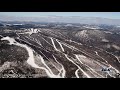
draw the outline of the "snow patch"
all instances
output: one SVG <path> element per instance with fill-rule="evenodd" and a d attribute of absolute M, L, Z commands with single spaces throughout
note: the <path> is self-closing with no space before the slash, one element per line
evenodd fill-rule
<path fill-rule="evenodd" d="M 110 41 L 106 39 L 102 39 L 103 42 L 108 42 Z"/>

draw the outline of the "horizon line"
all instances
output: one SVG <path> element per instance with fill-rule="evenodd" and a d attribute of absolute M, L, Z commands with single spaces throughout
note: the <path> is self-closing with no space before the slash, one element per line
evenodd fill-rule
<path fill-rule="evenodd" d="M 74 16 L 70 15 L 72 16 L 68 16 L 56 15 L 46 15 L 34 16 L 17 16 L 9 15 L 5 15 L 1 14 L 0 16 L 15 17 L 19 17 L 24 18 L 22 17 L 27 18 L 33 17 L 32 18 L 47 17 L 53 16 L 60 17 L 77 17 L 90 18 L 99 18 L 108 19 L 112 19 L 116 20 L 120 19 L 120 18 L 109 18 L 105 17 L 93 16 L 88 17 L 90 16 Z"/>

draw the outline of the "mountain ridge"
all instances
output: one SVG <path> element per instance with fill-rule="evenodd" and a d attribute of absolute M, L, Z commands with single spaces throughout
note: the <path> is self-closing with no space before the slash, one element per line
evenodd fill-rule
<path fill-rule="evenodd" d="M 6 15 L 0 15 L 0 21 L 26 21 L 31 22 L 29 21 L 36 22 L 57 22 L 70 23 L 74 23 L 89 24 L 101 24 L 116 25 L 120 25 L 120 19 L 112 19 L 108 18 L 96 17 L 90 17 L 76 16 L 52 16 L 54 15 L 50 16 L 46 16 L 34 17 L 19 17 L 15 16 L 17 17 Z"/>

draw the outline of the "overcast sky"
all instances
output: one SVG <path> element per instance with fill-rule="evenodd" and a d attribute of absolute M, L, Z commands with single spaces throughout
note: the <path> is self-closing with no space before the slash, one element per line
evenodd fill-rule
<path fill-rule="evenodd" d="M 47 16 L 52 16 L 50 15 L 55 16 L 76 16 L 91 17 L 100 17 L 114 19 L 120 19 L 120 12 L 0 12 L 0 15 L 14 16 L 27 17 L 32 17 Z"/>

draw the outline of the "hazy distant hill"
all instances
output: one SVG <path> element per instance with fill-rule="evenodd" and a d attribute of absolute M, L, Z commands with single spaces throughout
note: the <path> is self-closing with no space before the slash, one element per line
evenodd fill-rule
<path fill-rule="evenodd" d="M 120 19 L 110 19 L 106 18 L 94 17 L 87 17 L 73 16 L 68 17 L 64 16 L 65 17 L 61 16 L 47 16 L 33 17 L 20 17 L 6 16 L 0 15 L 0 21 L 26 21 L 41 22 L 58 22 L 71 23 L 75 23 L 90 24 L 101 24 L 116 25 L 120 25 Z"/>

